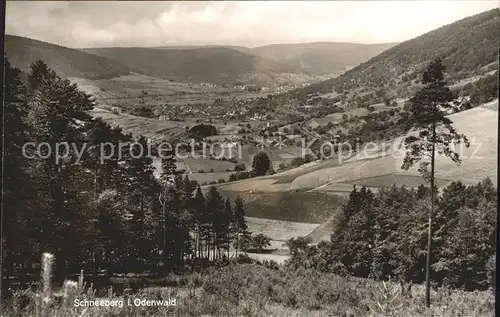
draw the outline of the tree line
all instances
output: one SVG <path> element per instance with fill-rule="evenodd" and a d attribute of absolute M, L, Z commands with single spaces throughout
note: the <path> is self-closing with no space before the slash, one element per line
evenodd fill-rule
<path fill-rule="evenodd" d="M 422 185 L 416 189 L 393 186 L 375 193 L 364 187 L 358 188 L 354 187 L 349 196 L 348 202 L 340 211 L 330 239 L 315 246 L 308 245 L 311 241 L 305 238 L 299 238 L 288 241 L 286 245 L 291 249 L 292 258 L 288 264 L 291 268 L 307 267 L 326 272 L 385 280 L 390 279 L 407 283 L 421 283 L 425 281 L 425 272 L 427 233 L 427 212 L 429 208 L 430 188 Z M 497 191 L 489 178 L 475 185 L 467 186 L 460 182 L 451 182 L 435 200 L 436 207 L 433 225 L 431 277 L 435 286 L 445 286 L 470 290 L 484 290 L 495 285 L 495 252 Z"/>
<path fill-rule="evenodd" d="M 121 272 L 150 272 L 163 273 L 182 269 L 189 264 L 205 263 L 227 257 L 231 243 L 238 250 L 241 241 L 247 240 L 249 236 L 242 199 L 238 197 L 233 201 L 224 199 L 214 186 L 204 194 L 197 182 L 179 174 L 173 156 L 163 156 L 161 177 L 155 177 L 152 157 L 140 154 L 140 149 L 131 145 L 135 142 L 148 149 L 148 140 L 142 136 L 135 138 L 89 114 L 95 101 L 66 79 L 61 78 L 41 60 L 31 65 L 26 84 L 20 80 L 20 70 L 15 68 L 5 59 L 5 86 L 4 206 L 2 235 L 3 257 L 2 262 L 5 275 L 27 276 L 34 264 L 38 264 L 41 252 L 53 253 L 56 259 L 55 274 L 57 278 L 82 269 L 96 273 L 105 270 L 110 274 Z M 63 142 L 73 144 L 66 159 L 56 163 L 56 144 Z M 37 149 L 43 152 L 31 159 L 37 147 L 23 148 L 27 141 L 37 144 L 44 142 L 50 144 L 51 154 L 46 147 Z M 80 161 L 75 160 L 76 149 L 85 149 Z M 111 158 L 101 161 L 102 154 Z M 102 149 L 101 144 L 113 144 Z M 159 149 L 153 144 L 153 154 Z"/>

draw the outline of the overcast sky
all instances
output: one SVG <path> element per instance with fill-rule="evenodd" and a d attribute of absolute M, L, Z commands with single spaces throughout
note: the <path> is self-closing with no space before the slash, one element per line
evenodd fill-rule
<path fill-rule="evenodd" d="M 498 1 L 479 0 L 471 1 L 460 0 L 428 1 L 354 1 L 234 2 L 100 2 L 96 1 L 88 2 L 29 2 L 7 1 L 6 33 L 28 37 L 70 47 L 143 46 L 214 44 L 256 46 L 277 43 L 288 43 L 326 41 L 368 43 L 402 42 L 449 23 L 500 6 Z"/>

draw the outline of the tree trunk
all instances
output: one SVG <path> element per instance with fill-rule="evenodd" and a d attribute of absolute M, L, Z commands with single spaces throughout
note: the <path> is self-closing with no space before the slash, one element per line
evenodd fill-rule
<path fill-rule="evenodd" d="M 197 241 L 196 243 L 198 255 L 198 259 L 201 259 L 201 241 L 200 234 L 200 230 L 198 227 L 197 237 Z"/>
<path fill-rule="evenodd" d="M 94 201 L 97 202 L 98 198 L 98 164 L 97 160 L 96 160 L 94 172 Z"/>
<path fill-rule="evenodd" d="M 165 276 L 167 273 L 168 268 L 167 266 L 168 258 L 167 254 L 168 254 L 166 238 L 166 206 L 164 201 L 162 208 L 163 224 L 163 269 Z"/>
<path fill-rule="evenodd" d="M 206 255 L 205 255 L 208 261 L 210 261 L 210 255 L 211 251 L 210 253 L 211 245 L 210 234 L 207 234 L 207 237 L 205 241 L 205 249 Z"/>
<path fill-rule="evenodd" d="M 426 307 L 430 307 L 430 267 L 431 259 L 432 237 L 432 225 L 434 209 L 434 202 L 435 192 L 434 188 L 435 176 L 435 153 L 436 131 L 436 125 L 434 122 L 432 132 L 432 142 L 431 165 L 431 173 L 430 177 L 431 189 L 431 207 L 429 212 L 428 225 L 428 238 L 427 247 L 426 270 Z"/>
<path fill-rule="evenodd" d="M 235 255 L 236 259 L 238 257 L 239 245 L 239 232 L 237 232 L 236 235 L 236 251 Z"/>

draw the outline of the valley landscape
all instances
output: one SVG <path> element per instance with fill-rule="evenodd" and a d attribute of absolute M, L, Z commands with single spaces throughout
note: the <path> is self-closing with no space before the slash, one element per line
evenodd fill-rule
<path fill-rule="evenodd" d="M 254 46 L 232 45 L 177 45 L 69 47 L 11 33 L 5 36 L 6 136 L 4 245 L 2 294 L 9 304 L 0 307 L 13 316 L 251 316 L 490 316 L 494 310 L 498 137 L 498 85 L 500 12 L 498 8 L 460 19 L 406 41 L 369 44 L 325 41 Z M 20 153 L 24 142 L 55 144 L 72 142 L 80 147 L 91 144 L 80 162 L 76 148 L 60 166 L 52 163 L 59 153 L 29 159 Z M 177 299 L 177 304 L 166 307 L 73 307 L 73 299 Z M 439 141 L 422 132 L 432 126 L 424 109 L 431 97 Z M 432 266 L 426 266 L 427 238 L 427 214 L 433 215 Z M 152 156 L 136 155 L 130 142 L 153 149 Z M 37 289 L 27 287 L 36 280 L 41 266 L 43 279 Z M 159 155 L 163 143 L 170 146 L 168 159 Z M 102 161 L 104 143 L 113 151 Z M 425 284 L 427 271 L 431 270 L 432 289 Z M 432 166 L 431 176 L 421 168 Z"/>

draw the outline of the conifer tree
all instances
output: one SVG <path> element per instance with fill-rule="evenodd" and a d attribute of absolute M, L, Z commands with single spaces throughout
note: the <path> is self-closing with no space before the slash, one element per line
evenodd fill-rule
<path fill-rule="evenodd" d="M 205 198 L 203 194 L 199 185 L 198 184 L 195 194 L 193 204 L 195 225 L 196 237 L 196 246 L 198 254 L 198 258 L 202 258 L 204 250 L 203 245 L 203 241 L 204 243 L 203 237 L 205 236 L 207 219 Z"/>
<path fill-rule="evenodd" d="M 130 261 L 139 265 L 149 253 L 150 244 L 148 241 L 148 230 L 152 224 L 153 208 L 158 198 L 157 191 L 157 183 L 153 173 L 154 167 L 152 164 L 152 158 L 147 155 L 147 141 L 145 137 L 141 136 L 136 140 L 136 143 L 131 145 L 130 152 L 131 156 L 127 157 L 126 165 L 127 185 L 127 195 L 129 210 L 131 214 L 131 218 L 129 222 L 131 233 L 131 244 L 132 252 Z"/>
<path fill-rule="evenodd" d="M 26 100 L 24 99 L 26 88 L 19 78 L 20 70 L 11 66 L 10 62 L 5 57 L 4 62 L 4 74 L 5 74 L 3 123 L 4 140 L 0 160 L 2 160 L 2 197 L 3 212 L 2 216 L 1 241 L 4 250 L 0 264 L 9 276 L 12 272 L 14 262 L 26 263 L 22 250 L 38 252 L 32 249 L 34 245 L 30 229 L 34 227 L 33 220 L 37 219 L 33 214 L 29 202 L 34 200 L 34 193 L 30 185 L 29 175 L 27 171 L 27 159 L 23 156 L 22 149 L 27 139 L 28 127 L 24 122 Z M 29 156 L 33 151 L 28 151 Z M 3 272 L 1 266 L 0 272 Z"/>
<path fill-rule="evenodd" d="M 94 104 L 90 97 L 78 90 L 77 86 L 66 79 L 62 79 L 41 60 L 31 65 L 29 76 L 30 87 L 27 95 L 28 99 L 26 118 L 30 133 L 31 140 L 38 144 L 45 143 L 46 147 L 40 148 L 42 155 L 30 161 L 31 172 L 36 180 L 36 189 L 38 197 L 39 210 L 43 212 L 41 227 L 43 232 L 39 237 L 44 248 L 55 253 L 56 261 L 56 275 L 63 275 L 69 262 L 77 258 L 76 254 L 82 247 L 82 243 L 85 238 L 85 231 L 89 230 L 88 214 L 80 212 L 93 200 L 88 196 L 92 191 L 86 179 L 89 174 L 82 166 L 67 159 L 58 159 L 58 157 L 75 157 L 75 149 L 83 147 L 85 127 L 86 123 L 90 121 L 89 111 L 93 108 Z"/>
<path fill-rule="evenodd" d="M 233 213 L 231 203 L 229 199 L 226 199 L 225 203 L 224 210 L 222 217 L 221 232 L 221 236 L 220 240 L 223 245 L 224 249 L 228 250 L 226 251 L 229 259 L 230 243 L 232 238 L 231 227 L 231 222 L 233 217 Z"/>
<path fill-rule="evenodd" d="M 250 234 L 246 221 L 245 216 L 244 204 L 243 199 L 238 195 L 235 200 L 235 204 L 232 221 L 231 228 L 232 226 L 233 237 L 235 238 L 235 242 L 236 256 L 238 256 L 238 252 L 240 248 L 240 244 L 242 237 L 248 238 Z"/>
<path fill-rule="evenodd" d="M 428 238 L 426 268 L 426 306 L 430 307 L 430 294 L 432 233 L 435 199 L 435 167 L 436 151 L 460 165 L 461 160 L 459 154 L 453 148 L 463 142 L 468 147 L 469 143 L 465 135 L 458 133 L 452 125 L 452 121 L 446 116 L 449 110 L 456 111 L 460 105 L 456 100 L 456 97 L 450 89 L 447 82 L 444 78 L 445 67 L 439 57 L 429 64 L 428 68 L 424 71 L 422 79 L 423 88 L 416 93 L 410 100 L 410 123 L 416 132 L 411 134 L 404 139 L 404 145 L 407 150 L 402 167 L 406 170 L 418 162 L 421 175 L 430 182 L 431 194 L 431 205 L 428 218 Z"/>
<path fill-rule="evenodd" d="M 210 229 L 206 238 L 209 242 L 211 246 L 212 258 L 216 259 L 219 252 L 219 248 L 222 242 L 221 241 L 222 228 L 224 209 L 224 201 L 220 194 L 217 190 L 215 186 L 211 186 L 207 194 L 206 199 L 206 203 L 207 217 Z"/>

